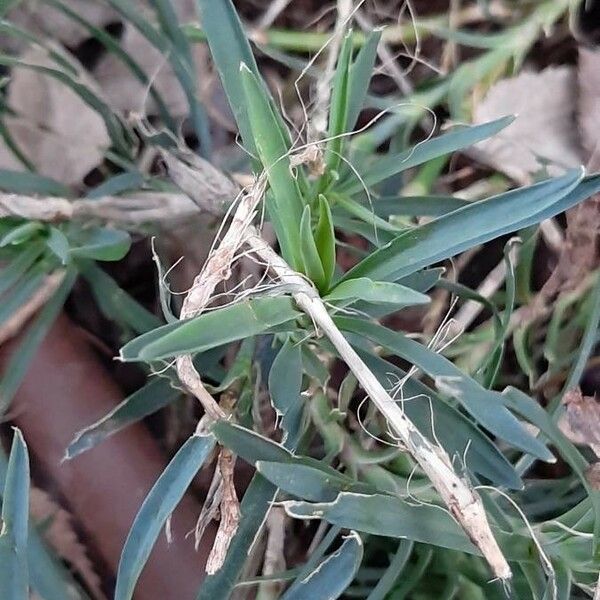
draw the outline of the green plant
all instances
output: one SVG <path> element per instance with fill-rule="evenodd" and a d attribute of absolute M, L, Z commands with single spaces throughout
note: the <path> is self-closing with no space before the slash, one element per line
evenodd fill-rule
<path fill-rule="evenodd" d="M 367 94 L 381 34 L 373 33 L 356 49 L 352 33 L 342 40 L 332 84 L 326 131 L 321 139 L 300 142 L 294 137 L 262 78 L 231 0 L 197 0 L 204 32 L 256 177 L 227 212 L 215 202 L 226 229 L 185 299 L 179 320 L 172 315 L 168 297 L 163 298 L 165 326 L 124 293 L 94 262 L 122 259 L 130 241 L 124 230 L 68 221 L 57 226 L 32 217 L 3 219 L 0 244 L 9 263 L 0 281 L 7 298 L 5 319 L 40 286 L 45 273 L 64 269 L 62 282 L 36 319 L 0 389 L 7 407 L 37 342 L 61 306 L 78 273 L 90 281 L 102 310 L 122 324 L 127 342 L 120 351 L 123 360 L 167 367 L 168 378 L 179 379 L 206 409 L 196 433 L 179 450 L 140 508 L 121 557 L 116 590 L 118 600 L 132 598 L 137 579 L 167 518 L 215 447 L 220 448 L 217 473 L 225 492 L 232 475 L 227 462 L 234 454 L 257 469 L 240 504 L 240 514 L 222 503 L 221 546 L 217 545 L 198 598 L 228 598 L 236 586 L 289 580 L 283 599 L 337 597 L 344 593 L 370 598 L 505 597 L 506 589 L 517 598 L 572 598 L 574 586 L 588 590 L 595 584 L 600 501 L 584 475 L 588 463 L 536 401 L 510 385 L 496 392 L 516 296 L 517 278 L 507 242 L 506 298 L 497 305 L 465 288 L 442 281 L 436 263 L 515 231 L 525 238 L 538 223 L 572 207 L 600 191 L 600 176 L 577 171 L 474 202 L 439 196 L 381 197 L 389 180 L 496 134 L 511 122 L 512 116 L 476 126 L 463 126 L 383 156 L 373 149 L 381 139 L 352 135 Z M 493 316 L 475 335 L 462 337 L 453 350 L 459 358 L 477 347 L 486 353 L 463 371 L 443 354 L 449 333 L 445 325 L 424 344 L 378 321 L 399 309 L 429 303 L 428 290 L 445 286 L 458 295 L 484 303 Z M 274 500 L 282 503 L 288 517 L 322 521 L 314 534 L 312 557 L 299 568 L 243 582 L 245 566 Z M 203 142 L 208 138 L 189 75 L 190 50 L 168 2 L 155 2 L 157 29 L 116 0 L 112 3 L 170 59 L 188 98 L 194 128 Z M 108 178 L 103 187 L 164 189 L 166 182 L 136 170 L 135 132 L 64 70 L 45 71 L 78 91 L 105 118 L 112 142 L 111 158 L 126 168 L 127 179 Z M 82 432 L 66 451 L 70 458 L 170 402 L 175 395 L 167 379 L 153 379 L 109 415 Z M 272 284 L 246 290 L 226 306 L 209 306 L 215 289 L 243 250 L 256 257 L 273 278 Z M 168 135 L 146 139 L 165 152 L 174 183 L 200 204 L 214 193 L 214 179 L 208 185 L 201 158 L 186 164 L 173 151 L 174 128 Z M 520 493 L 532 460 L 553 462 L 555 451 L 568 464 L 587 496 L 572 499 L 563 491 L 536 508 L 544 484 L 530 479 Z M 574 336 L 584 340 L 568 380 L 576 383 L 598 327 L 598 282 L 595 287 Z M 70 195 L 60 185 L 37 175 L 0 173 L 1 188 L 23 194 Z M 204 382 L 195 369 L 209 353 L 243 341 L 227 373 Z M 344 273 L 336 256 L 350 235 L 362 237 L 366 249 Z M 265 242 L 254 222 L 263 205 L 277 237 L 278 254 Z M 471 78 L 457 75 L 445 93 L 453 107 Z M 350 368 L 338 390 L 331 385 L 331 365 L 340 359 Z M 265 426 L 257 410 L 267 396 L 280 427 Z M 508 54 L 497 52 L 484 55 L 493 67 Z M 542 8 L 526 23 L 536 33 Z M 435 218 L 417 225 L 411 217 L 434 214 Z M 561 4 L 547 19 L 556 20 L 566 8 Z M 7 56 L 3 64 L 31 68 Z M 223 175 L 215 175 L 225 189 L 232 185 Z M 6 23 L 10 35 L 25 35 Z M 556 346 L 556 331 L 545 351 Z M 24 568 L 19 585 L 28 586 Z M 374 406 L 360 401 L 366 392 Z M 523 48 L 508 47 L 511 56 Z"/>

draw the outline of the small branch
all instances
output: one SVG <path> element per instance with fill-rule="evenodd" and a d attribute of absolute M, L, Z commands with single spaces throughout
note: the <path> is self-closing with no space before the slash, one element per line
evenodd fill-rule
<path fill-rule="evenodd" d="M 269 265 L 282 281 L 299 291 L 292 294 L 297 304 L 313 321 L 329 339 L 388 423 L 429 478 L 450 511 L 488 562 L 495 576 L 503 580 L 511 578 L 511 570 L 491 531 L 481 499 L 472 487 L 454 472 L 449 456 L 442 448 L 434 445 L 418 430 L 361 359 L 334 323 L 321 299 L 313 288 L 280 257 L 258 235 L 250 235 L 247 241 L 254 252 Z"/>

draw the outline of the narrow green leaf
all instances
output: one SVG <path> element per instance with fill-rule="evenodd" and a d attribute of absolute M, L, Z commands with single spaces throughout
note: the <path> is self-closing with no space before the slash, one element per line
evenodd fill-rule
<path fill-rule="evenodd" d="M 17 283 L 32 266 L 44 251 L 44 246 L 42 242 L 33 242 L 26 245 L 17 255 L 17 256 L 0 271 L 0 294 L 4 294 L 8 290 Z"/>
<path fill-rule="evenodd" d="M 300 224 L 301 259 L 302 263 L 303 271 L 319 290 L 326 290 L 326 279 L 325 275 L 315 240 L 312 231 L 310 206 L 306 205 L 304 210 Z"/>
<path fill-rule="evenodd" d="M 340 597 L 353 580 L 361 564 L 363 555 L 363 544 L 361 538 L 355 531 L 351 531 L 338 550 L 320 562 L 308 577 L 302 580 L 297 587 L 283 594 L 282 600 L 302 600 L 322 598 L 322 599 L 335 600 Z"/>
<path fill-rule="evenodd" d="M 267 196 L 267 209 L 279 241 L 284 258 L 294 266 L 298 266 L 299 231 L 298 226 L 302 216 L 303 203 L 296 180 L 292 174 L 288 157 L 289 143 L 284 137 L 265 86 L 257 78 L 243 62 L 239 71 L 245 95 L 245 104 L 258 155 L 265 170 L 272 191 Z"/>
<path fill-rule="evenodd" d="M 107 414 L 92 424 L 79 431 L 67 447 L 64 459 L 69 460 L 93 448 L 121 430 L 172 403 L 181 395 L 181 391 L 173 388 L 169 379 L 162 377 L 154 377 L 144 386 L 126 398 Z"/>
<path fill-rule="evenodd" d="M 87 595 L 85 595 L 56 554 L 46 546 L 34 524 L 30 524 L 27 542 L 27 559 L 31 586 L 43 600 L 87 600 Z M 0 451 L 0 497 L 4 497 L 8 468 L 8 458 Z M 0 562 L 0 573 L 2 573 L 2 566 Z"/>
<path fill-rule="evenodd" d="M 430 216 L 439 217 L 469 205 L 472 202 L 451 196 L 403 196 L 391 197 L 387 196 L 378 198 L 372 201 L 372 205 L 362 204 L 368 209 L 372 208 L 378 216 L 386 219 L 393 215 L 412 216 Z"/>
<path fill-rule="evenodd" d="M 93 228 L 87 231 L 83 242 L 78 246 L 71 248 L 71 255 L 76 258 L 89 258 L 102 261 L 116 261 L 121 259 L 128 253 L 131 243 L 131 238 L 127 232 L 120 230 L 105 228 Z"/>
<path fill-rule="evenodd" d="M 290 299 L 281 297 L 259 297 L 239 302 L 235 304 L 206 313 L 194 318 L 162 326 L 139 337 L 126 344 L 120 351 L 121 358 L 126 361 L 139 360 L 151 361 L 170 357 L 180 354 L 200 352 L 234 341 L 263 333 L 272 327 L 292 321 L 299 316 Z M 227 328 L 222 327 L 227 322 Z"/>
<path fill-rule="evenodd" d="M 229 448 L 250 464 L 256 466 L 258 470 L 264 470 L 265 477 L 289 493 L 305 499 L 330 499 L 342 491 L 351 490 L 363 493 L 371 493 L 375 490 L 371 486 L 359 483 L 337 471 L 325 463 L 310 457 L 294 455 L 281 445 L 241 426 L 226 422 L 220 422 L 213 425 L 212 430 L 215 436 L 221 444 Z"/>
<path fill-rule="evenodd" d="M 559 178 L 547 180 L 529 187 L 510 191 L 486 200 L 478 201 L 400 235 L 365 259 L 345 274 L 344 279 L 366 276 L 379 279 L 398 279 L 426 266 L 454 255 L 476 244 L 480 244 L 548 217 L 555 210 L 559 212 L 568 208 L 562 200 L 567 198 L 575 204 L 582 199 L 576 191 L 582 177 L 581 170 L 574 170 Z M 600 181 L 595 181 L 596 186 L 600 187 Z M 595 187 L 585 186 L 587 191 Z"/>
<path fill-rule="evenodd" d="M 119 286 L 116 281 L 94 262 L 90 260 L 79 260 L 77 265 L 82 275 L 90 285 L 94 298 L 103 314 L 108 318 L 141 334 L 161 326 L 161 320 L 141 305 Z"/>
<path fill-rule="evenodd" d="M 334 276 L 336 264 L 336 258 L 335 235 L 332 216 L 329 204 L 325 196 L 319 194 L 319 218 L 315 232 L 314 237 L 317 248 L 321 261 L 327 286 L 329 286 Z"/>
<path fill-rule="evenodd" d="M 406 540 L 400 540 L 398 547 L 390 562 L 389 566 L 384 573 L 368 596 L 366 600 L 383 600 L 391 590 L 397 580 L 399 580 L 414 548 L 414 544 L 410 541 Z"/>
<path fill-rule="evenodd" d="M 29 511 L 29 461 L 27 447 L 20 431 L 15 428 L 6 476 L 2 506 L 2 528 L 0 532 L 0 598 L 8 600 L 24 600 L 28 599 L 29 579 L 27 556 L 28 527 Z"/>
<path fill-rule="evenodd" d="M 335 501 L 328 503 L 311 503 L 299 501 L 287 501 L 283 503 L 285 510 L 290 516 L 301 519 L 322 519 L 335 525 L 375 535 L 405 539 L 472 554 L 479 554 L 479 552 L 449 513 L 441 507 L 430 504 L 415 504 L 394 496 L 376 495 L 367 496 L 348 492 L 340 494 Z M 512 533 L 506 533 L 493 527 L 494 533 L 504 554 L 510 560 L 529 561 L 536 560 L 531 551 L 531 540 L 528 536 Z"/>
<path fill-rule="evenodd" d="M 352 31 L 346 34 L 341 46 L 333 79 L 327 136 L 328 140 L 325 155 L 325 161 L 329 171 L 337 171 L 341 160 L 341 153 L 344 139 L 340 136 L 346 132 L 350 97 L 350 63 L 352 56 Z"/>
<path fill-rule="evenodd" d="M 5 169 L 0 169 L 0 190 L 7 193 L 34 194 L 54 196 L 70 197 L 72 193 L 70 189 L 62 184 L 52 179 L 30 172 L 22 172 Z"/>
<path fill-rule="evenodd" d="M 369 34 L 365 43 L 360 49 L 353 64 L 350 68 L 347 119 L 344 131 L 351 131 L 355 126 L 366 99 L 370 81 L 372 76 L 377 55 L 377 48 L 381 38 L 382 30 L 378 29 Z"/>
<path fill-rule="evenodd" d="M 340 184 L 336 189 L 339 193 L 352 194 L 362 191 L 364 185 L 370 187 L 398 173 L 443 155 L 465 148 L 490 137 L 506 127 L 513 121 L 514 117 L 510 116 L 479 125 L 456 128 L 450 132 L 422 142 L 411 148 L 399 154 L 380 157 L 361 175 L 362 182 L 356 178 L 352 178 L 345 182 Z"/>
<path fill-rule="evenodd" d="M 237 13 L 231 0 L 196 0 L 201 22 L 216 66 L 238 126 L 245 147 L 252 156 L 257 154 L 253 131 L 248 114 L 245 93 L 239 72 L 240 64 L 244 63 L 257 78 L 259 73 L 252 51 Z"/>
<path fill-rule="evenodd" d="M 458 524 L 448 513 L 438 507 L 428 504 L 416 505 L 393 496 L 375 495 L 369 496 L 351 493 L 341 493 L 334 502 L 313 504 L 299 501 L 285 501 L 284 505 L 286 512 L 294 518 L 322 519 L 336 525 L 375 535 L 402 538 L 470 553 L 478 552 Z"/>
<path fill-rule="evenodd" d="M 358 483 L 341 474 L 332 473 L 312 464 L 304 464 L 300 460 L 285 463 L 279 462 L 257 461 L 255 464 L 257 471 L 279 488 L 296 497 L 310 501 L 324 502 L 334 500 L 340 492 L 351 491 L 356 493 L 371 494 L 375 493 L 376 489 L 366 484 Z"/>
<path fill-rule="evenodd" d="M 281 426 L 284 432 L 282 443 L 287 446 L 296 444 L 302 432 L 303 408 L 303 402 L 301 396 L 303 371 L 301 347 L 288 338 L 277 354 L 269 372 L 268 385 L 273 407 L 281 420 Z"/>
<path fill-rule="evenodd" d="M 36 221 L 28 221 L 19 225 L 18 225 L 11 229 L 0 238 L 0 249 L 11 245 L 17 245 L 28 241 L 39 233 L 44 227 L 42 224 Z"/>
<path fill-rule="evenodd" d="M 335 286 L 331 292 L 324 299 L 328 301 L 351 300 L 360 300 L 373 303 L 393 304 L 395 310 L 406 306 L 421 305 L 426 304 L 430 302 L 430 297 L 403 285 L 397 283 L 383 282 L 377 282 L 367 278 L 360 278 L 346 280 Z"/>
<path fill-rule="evenodd" d="M 49 234 L 46 243 L 48 247 L 52 252 L 60 261 L 62 265 L 67 265 L 70 259 L 69 253 L 70 249 L 69 241 L 68 240 L 64 233 L 55 227 L 50 227 Z"/>
<path fill-rule="evenodd" d="M 136 516 L 125 543 L 119 563 L 115 593 L 115 600 L 130 600 L 133 596 L 135 586 L 162 527 L 181 499 L 201 466 L 211 453 L 215 443 L 213 435 L 193 435 L 182 446 L 166 468 L 148 494 Z"/>
<path fill-rule="evenodd" d="M 117 195 L 127 191 L 138 190 L 144 186 L 145 180 L 144 176 L 139 171 L 133 171 L 119 174 L 108 178 L 99 185 L 87 191 L 86 198 L 94 200 L 106 196 Z"/>
<path fill-rule="evenodd" d="M 505 406 L 500 394 L 487 390 L 460 370 L 447 359 L 415 341 L 397 332 L 378 324 L 351 317 L 336 317 L 336 322 L 341 329 L 364 336 L 417 366 L 434 379 L 439 390 L 455 397 L 483 427 L 515 446 L 543 460 L 554 462 L 555 460 L 551 452 L 539 441 L 525 430 L 521 424 Z"/>

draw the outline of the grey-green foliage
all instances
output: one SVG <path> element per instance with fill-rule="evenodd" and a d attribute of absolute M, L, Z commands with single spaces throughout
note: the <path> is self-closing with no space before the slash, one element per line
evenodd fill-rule
<path fill-rule="evenodd" d="M 364 105 L 389 108 L 391 101 L 368 94 L 381 33 L 373 32 L 357 47 L 355 34 L 345 36 L 335 70 L 322 172 L 295 161 L 299 143 L 262 78 L 232 0 L 196 0 L 204 33 L 254 172 L 266 177 L 265 207 L 283 257 L 312 282 L 341 329 L 374 374 L 405 403 L 406 414 L 429 439 L 442 445 L 463 477 L 476 484 L 487 480 L 522 501 L 556 570 L 559 599 L 572 594 L 571 582 L 589 586 L 600 565 L 593 550 L 599 525 L 600 501 L 585 479 L 586 459 L 560 432 L 551 415 L 525 394 L 508 386 L 502 393 L 492 388 L 499 375 L 513 308 L 528 291 L 522 276 L 524 261 L 509 263 L 505 298 L 485 299 L 462 285 L 439 281 L 438 262 L 509 233 L 524 231 L 600 192 L 600 177 L 577 171 L 474 202 L 427 193 L 407 198 L 393 191 L 400 177 L 500 132 L 513 116 L 474 126 L 459 126 L 417 144 L 401 146 L 424 111 L 396 112 L 356 138 L 350 135 Z M 228 598 L 244 572 L 250 549 L 274 500 L 282 500 L 289 517 L 320 520 L 329 528 L 316 554 L 283 594 L 285 598 L 338 597 L 347 590 L 367 598 L 402 597 L 418 589 L 422 597 L 502 597 L 469 539 L 445 510 L 420 468 L 398 447 L 391 452 L 372 440 L 388 436 L 386 426 L 362 400 L 355 381 L 346 376 L 338 404 L 328 380 L 335 351 L 294 304 L 287 289 L 250 297 L 182 322 L 163 324 L 122 290 L 95 262 L 121 260 L 130 247 L 129 233 L 109 226 L 2 219 L 0 227 L 2 321 L 37 290 L 44 275 L 65 268 L 65 280 L 30 327 L 0 386 L 3 408 L 7 408 L 31 358 L 79 274 L 87 279 L 102 313 L 119 324 L 126 340 L 120 358 L 155 365 L 186 353 L 196 354 L 200 372 L 211 371 L 211 392 L 233 391 L 239 399 L 230 422 L 215 423 L 210 433 L 191 437 L 178 452 L 141 506 L 120 559 L 116 598 L 129 598 L 163 523 L 218 440 L 257 470 L 242 500 L 240 524 L 222 568 L 205 580 L 197 598 Z M 107 159 L 122 171 L 86 193 L 90 203 L 101 194 L 118 194 L 141 188 L 167 190 L 169 183 L 139 169 L 137 140 L 164 148 L 173 144 L 178 126 L 149 77 L 106 32 L 94 27 L 58 0 L 50 0 L 57 10 L 83 27 L 131 70 L 132 77 L 146 84 L 156 104 L 164 132 L 136 131 L 109 107 L 97 91 L 87 87 L 64 55 L 46 47 L 52 66 L 27 65 L 14 56 L 0 55 L 0 65 L 40 71 L 69 87 L 103 117 L 112 142 Z M 391 312 L 428 303 L 430 287 L 436 285 L 483 304 L 493 315 L 472 346 L 489 349 L 489 357 L 462 368 L 432 348 L 375 321 Z M 464 112 L 465 91 L 476 81 L 492 75 L 512 57 L 521 59 L 541 28 L 557 19 L 565 8 L 562 3 L 541 2 L 524 23 L 501 38 L 438 30 L 436 34 L 488 50 L 427 90 L 415 92 L 413 104 L 423 106 L 447 100 L 455 115 Z M 121 0 L 109 3 L 168 59 L 185 94 L 201 151 L 208 157 L 211 145 L 205 112 L 198 99 L 189 38 L 176 21 L 173 2 L 156 0 L 148 17 Z M 27 545 L 26 454 L 21 438 L 15 435 L 4 497 L 2 547 L 15 568 L 0 570 L 0 587 L 10 599 L 25 590 L 28 553 L 32 586 L 45 598 L 55 598 L 36 584 L 31 533 Z M 520 598 L 543 598 L 549 588 L 531 536 L 512 507 L 493 493 L 483 492 L 494 532 L 515 571 L 514 591 Z M 66 451 L 69 459 L 174 400 L 179 394 L 170 370 L 166 379 L 153 380 L 106 415 L 80 432 Z M 559 453 L 574 471 L 567 484 L 545 498 L 542 511 L 527 469 L 535 459 L 551 460 Z M 0 170 L 0 192 L 73 197 L 76 191 L 37 173 Z M 573 365 L 568 384 L 576 384 L 597 336 L 600 286 L 590 302 L 581 301 L 580 349 L 565 362 Z M 260 396 L 266 387 L 279 420 L 282 438 L 267 439 L 260 418 Z M 363 237 L 364 249 L 350 248 L 359 260 L 343 274 L 336 257 L 350 234 Z M 234 367 L 225 375 L 215 365 L 232 343 L 251 339 L 243 344 Z M 44 41 L 6 22 L 1 31 L 31 44 Z M 517 344 L 523 364 L 533 364 L 525 331 Z M 4 128 L 0 131 L 20 162 L 31 169 L 30 161 L 11 145 Z M 373 149 L 394 135 L 390 151 L 383 155 Z M 397 358 L 420 369 L 408 379 Z M 389 556 L 387 569 L 372 557 L 382 549 Z M 581 481 L 589 497 L 567 496 Z M 564 322 L 559 319 L 551 334 L 559 338 Z M 549 358 L 556 358 L 556 342 L 546 347 Z M 419 225 L 413 217 L 426 215 L 434 219 Z M 279 56 L 294 68 L 299 62 Z M 423 576 L 430 568 L 437 578 Z M 525 484 L 522 496 L 513 491 Z"/>

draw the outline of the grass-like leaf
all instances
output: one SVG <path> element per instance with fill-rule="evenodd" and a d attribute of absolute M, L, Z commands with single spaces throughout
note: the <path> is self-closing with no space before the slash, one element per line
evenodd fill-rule
<path fill-rule="evenodd" d="M 288 155 L 289 143 L 281 130 L 280 120 L 276 118 L 272 103 L 264 85 L 243 62 L 238 73 L 243 85 L 246 108 L 258 156 L 266 172 L 271 191 L 267 196 L 267 209 L 275 230 L 284 258 L 294 266 L 299 264 L 298 249 L 300 245 L 299 226 L 302 217 L 303 203 L 296 180 L 291 173 Z"/>
<path fill-rule="evenodd" d="M 193 435 L 180 449 L 163 472 L 147 496 L 136 516 L 124 546 L 119 564 L 115 594 L 115 600 L 130 600 L 133 596 L 135 586 L 162 527 L 181 499 L 196 474 L 213 449 L 215 442 L 213 435 Z"/>
<path fill-rule="evenodd" d="M 121 430 L 172 403 L 181 395 L 180 391 L 172 387 L 169 378 L 155 377 L 144 386 L 126 398 L 107 414 L 95 422 L 78 432 L 67 448 L 65 454 L 65 459 L 71 459 L 93 448 Z"/>
<path fill-rule="evenodd" d="M 268 387 L 274 409 L 281 418 L 281 426 L 284 432 L 283 443 L 289 442 L 292 446 L 296 444 L 302 430 L 303 402 L 301 396 L 303 370 L 301 350 L 300 345 L 294 344 L 289 337 L 277 354 L 269 372 Z"/>
<path fill-rule="evenodd" d="M 330 600 L 335 600 L 340 597 L 353 580 L 360 566 L 363 555 L 363 544 L 361 538 L 355 531 L 351 531 L 338 550 L 320 562 L 308 577 L 301 580 L 282 596 L 282 600 L 302 600 L 312 598 L 326 598 Z"/>
<path fill-rule="evenodd" d="M 367 95 L 370 81 L 372 76 L 377 55 L 377 49 L 381 36 L 382 30 L 375 30 L 369 34 L 365 43 L 360 49 L 350 69 L 348 95 L 348 106 L 344 131 L 351 131 L 355 126 Z"/>
<path fill-rule="evenodd" d="M 564 210 L 568 199 L 574 205 L 582 199 L 575 192 L 582 179 L 582 171 L 574 170 L 559 178 L 551 179 L 528 187 L 507 192 L 486 200 L 481 200 L 400 235 L 384 246 L 374 252 L 344 275 L 344 279 L 366 276 L 375 279 L 400 278 L 428 265 L 454 255 L 476 244 L 485 242 L 533 223 Z M 587 186 L 586 192 L 600 187 L 600 181 L 595 180 L 595 185 Z"/>
<path fill-rule="evenodd" d="M 231 108 L 234 114 L 244 145 L 251 154 L 257 155 L 252 128 L 248 115 L 244 89 L 239 73 L 240 63 L 244 64 L 258 77 L 258 69 L 249 43 L 232 1 L 228 0 L 196 0 L 200 17 L 213 59 L 218 71 Z"/>
<path fill-rule="evenodd" d="M 29 459 L 26 445 L 22 435 L 18 429 L 14 429 L 14 435 L 7 469 L 2 506 L 2 529 L 0 533 L 0 597 L 7 600 L 24 600 L 28 598 L 29 580 L 27 552 L 29 506 Z"/>
<path fill-rule="evenodd" d="M 385 282 L 378 282 L 364 277 L 361 278 L 345 280 L 333 288 L 333 290 L 324 298 L 328 301 L 337 301 L 348 300 L 355 301 L 360 300 L 372 303 L 393 304 L 395 309 L 407 306 L 420 305 L 426 304 L 430 302 L 430 297 L 413 289 L 397 283 Z"/>
<path fill-rule="evenodd" d="M 263 333 L 273 327 L 289 322 L 300 315 L 294 308 L 290 299 L 283 297 L 263 297 L 242 301 L 224 308 L 206 313 L 194 318 L 166 325 L 142 335 L 123 346 L 120 353 L 122 359 L 128 361 L 143 360 L 148 361 L 166 358 L 181 354 L 201 352 L 234 341 Z M 223 323 L 227 323 L 227 328 L 223 328 Z"/>
<path fill-rule="evenodd" d="M 479 125 L 458 128 L 450 132 L 420 143 L 410 149 L 399 154 L 380 157 L 361 176 L 362 182 L 353 177 L 336 188 L 339 193 L 353 194 L 362 190 L 364 185 L 370 187 L 396 174 L 433 159 L 469 146 L 492 136 L 510 124 L 515 119 L 511 117 L 504 117 L 500 119 Z"/>
<path fill-rule="evenodd" d="M 327 284 L 325 274 L 317 246 L 312 231 L 310 206 L 306 205 L 304 208 L 300 225 L 300 257 L 303 271 L 319 290 L 325 290 Z"/>

